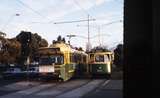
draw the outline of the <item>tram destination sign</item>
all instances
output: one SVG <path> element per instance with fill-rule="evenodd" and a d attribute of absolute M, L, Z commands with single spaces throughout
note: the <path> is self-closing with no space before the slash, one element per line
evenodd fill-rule
<path fill-rule="evenodd" d="M 48 54 L 59 53 L 60 52 L 60 48 L 41 48 L 38 50 L 38 54 Z"/>

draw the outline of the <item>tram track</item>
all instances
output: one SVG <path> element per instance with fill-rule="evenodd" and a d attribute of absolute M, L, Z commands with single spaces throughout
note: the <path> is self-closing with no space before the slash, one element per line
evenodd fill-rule
<path fill-rule="evenodd" d="M 66 90 L 76 89 L 76 87 L 80 86 L 81 84 L 85 84 L 85 83 L 90 81 L 88 80 L 70 80 L 72 81 L 60 82 L 62 83 L 57 82 L 49 83 L 43 82 L 36 86 L 33 86 L 33 87 L 22 90 L 22 89 L 18 91 L 15 92 L 15 91 L 6 95 L 2 96 L 0 96 L 0 98 L 11 98 L 15 97 L 18 98 L 22 98 L 22 96 L 25 98 L 25 97 L 28 98 L 32 97 L 33 98 L 37 97 L 38 92 L 39 93 L 43 93 L 41 94 L 39 95 L 43 97 L 43 94 L 44 96 L 46 92 L 50 92 L 51 93 L 46 95 L 51 96 L 49 95 L 54 96 L 55 93 L 56 95 L 55 90 L 59 89 L 57 90 L 63 90 L 63 92 L 59 92 L 58 94 L 63 94 L 61 93 L 68 91 Z M 72 85 L 73 84 L 75 85 Z"/>
<path fill-rule="evenodd" d="M 85 80 L 81 79 L 76 80 L 78 79 L 74 80 L 68 81 L 67 82 L 60 85 L 54 86 L 56 87 L 49 89 L 51 90 L 41 91 L 35 95 L 39 95 L 43 96 L 47 95 L 53 97 L 55 97 L 61 95 L 61 94 L 69 92 L 73 90 L 81 87 L 87 84 L 93 80 L 89 79 L 86 80 L 85 78 Z"/>
<path fill-rule="evenodd" d="M 57 96 L 54 97 L 59 98 L 79 98 L 86 94 L 86 93 L 90 93 L 89 92 L 94 90 L 100 85 L 107 80 L 95 79 L 93 80 L 92 80 L 84 85 L 75 89 L 73 89 L 70 91 L 69 91 Z"/>
<path fill-rule="evenodd" d="M 61 98 L 78 98 L 82 95 L 86 95 L 84 94 L 91 92 L 95 90 L 99 87 L 103 85 L 106 81 L 106 79 L 74 79 L 72 80 L 71 78 L 71 80 L 64 82 L 52 82 L 50 83 L 46 82 L 42 82 L 39 84 L 30 88 L 20 90 L 20 91 L 15 92 L 2 96 L 0 96 L 0 98 L 23 98 L 21 97 L 26 98 L 54 98 L 52 97 Z M 77 96 L 74 95 L 77 94 Z"/>

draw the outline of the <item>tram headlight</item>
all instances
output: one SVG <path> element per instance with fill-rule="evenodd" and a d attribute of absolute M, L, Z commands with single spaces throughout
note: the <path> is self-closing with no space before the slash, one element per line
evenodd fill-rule
<path fill-rule="evenodd" d="M 108 72 L 111 73 L 111 63 L 109 62 L 108 61 L 107 66 Z"/>

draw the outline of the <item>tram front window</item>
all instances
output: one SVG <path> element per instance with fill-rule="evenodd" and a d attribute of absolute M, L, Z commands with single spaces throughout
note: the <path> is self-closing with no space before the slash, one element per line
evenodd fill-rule
<path fill-rule="evenodd" d="M 95 61 L 98 62 L 104 62 L 104 55 L 96 55 L 95 57 Z"/>
<path fill-rule="evenodd" d="M 106 62 L 110 61 L 109 55 L 96 55 L 95 57 L 95 61 L 98 62 Z"/>
<path fill-rule="evenodd" d="M 39 64 L 42 65 L 51 65 L 52 63 L 50 58 L 48 57 L 43 58 L 45 57 L 41 58 L 40 57 Z"/>
<path fill-rule="evenodd" d="M 40 58 L 40 60 L 39 64 L 42 65 L 52 65 L 54 63 L 56 65 L 58 65 L 63 64 L 64 60 L 63 61 L 63 56 L 49 56 L 51 57 L 46 57 Z"/>
<path fill-rule="evenodd" d="M 51 56 L 51 60 L 53 64 L 54 63 L 57 65 L 63 64 L 63 60 L 64 62 L 63 57 L 64 56 Z"/>

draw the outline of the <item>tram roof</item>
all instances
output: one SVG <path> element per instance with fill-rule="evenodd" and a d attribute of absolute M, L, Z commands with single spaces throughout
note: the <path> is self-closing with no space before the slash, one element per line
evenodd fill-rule
<path fill-rule="evenodd" d="M 82 53 L 87 55 L 84 51 L 80 51 L 75 49 L 70 45 L 62 42 L 58 42 L 58 43 L 53 44 L 48 47 L 43 47 L 46 48 L 59 48 L 61 52 L 71 52 Z"/>
<path fill-rule="evenodd" d="M 101 51 L 97 52 L 89 52 L 89 54 L 112 54 L 114 53 L 109 51 L 105 52 L 99 52 Z"/>

